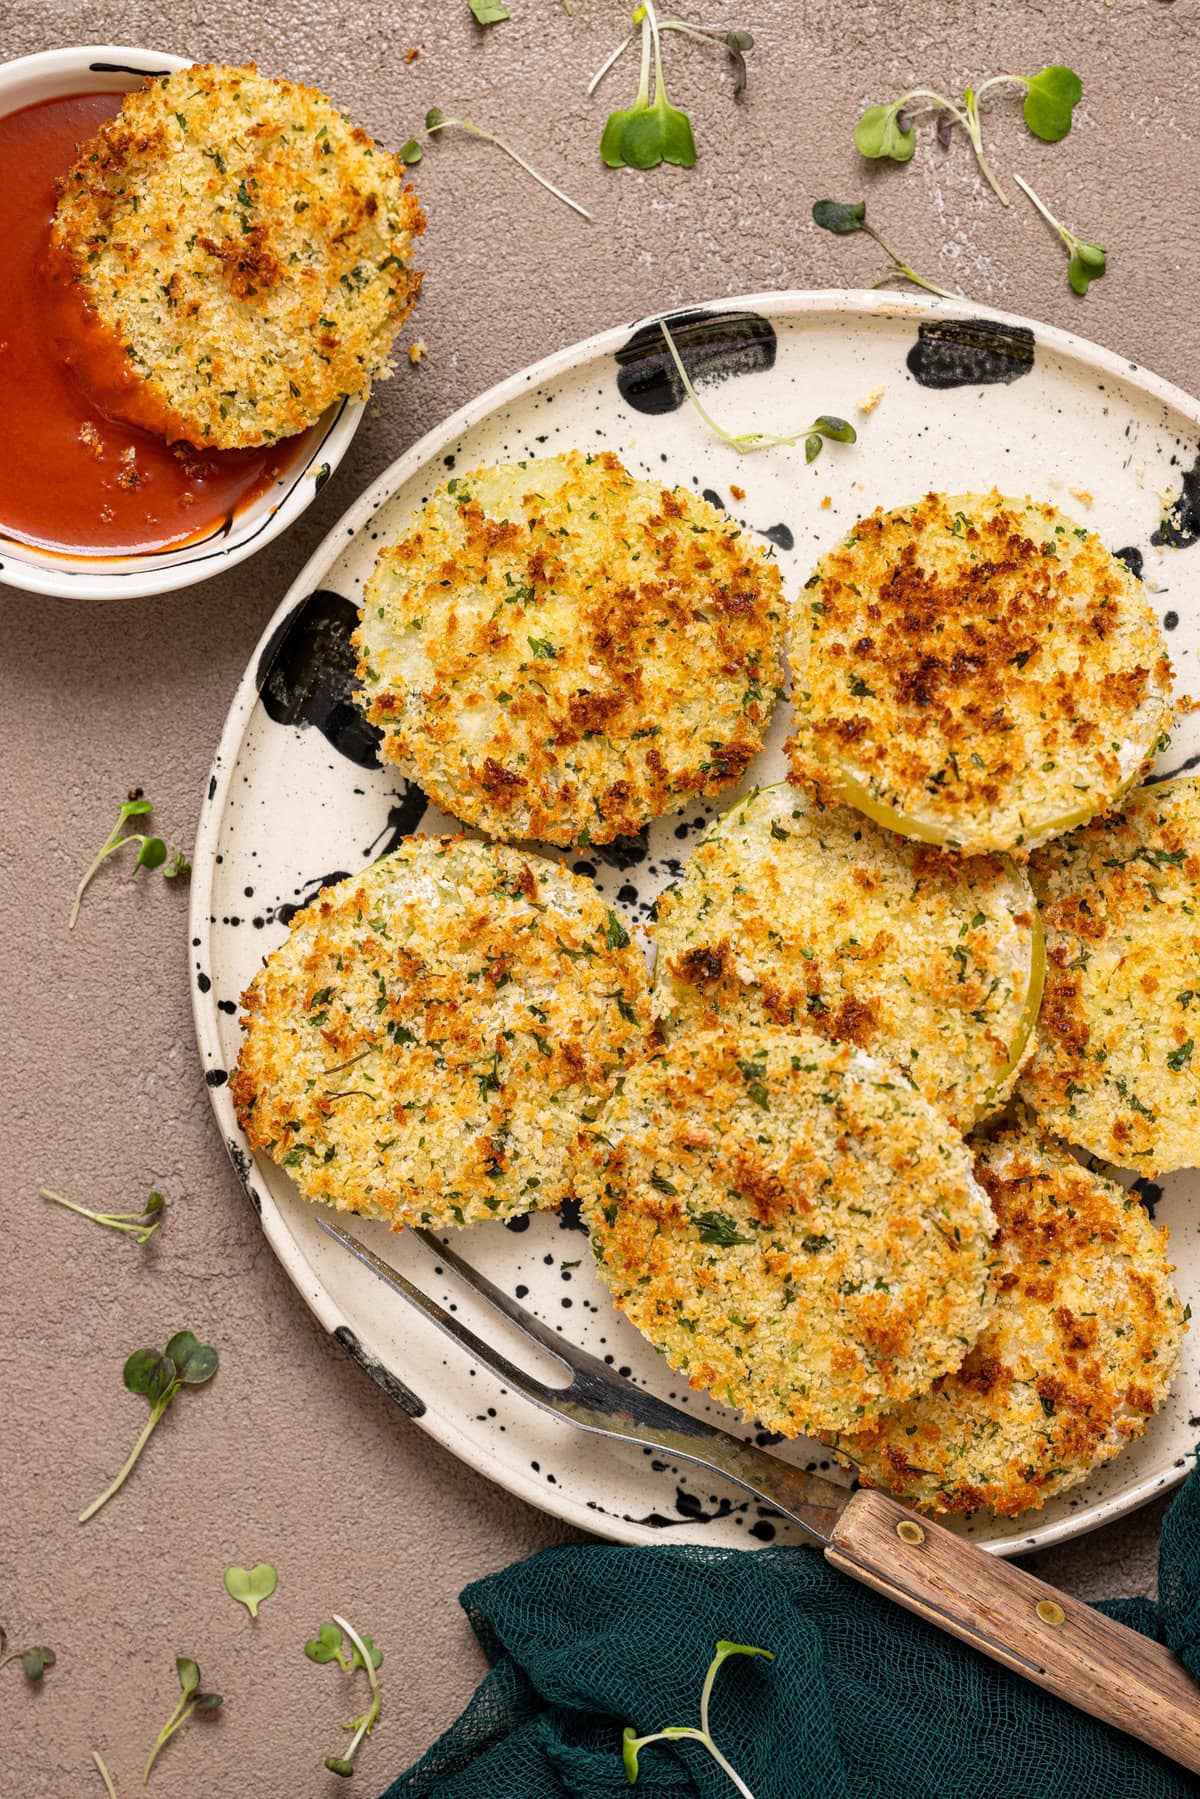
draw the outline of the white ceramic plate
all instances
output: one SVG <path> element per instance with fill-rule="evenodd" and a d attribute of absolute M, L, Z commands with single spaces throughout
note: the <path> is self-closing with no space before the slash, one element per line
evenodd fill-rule
<path fill-rule="evenodd" d="M 269 625 L 231 707 L 202 814 L 193 874 L 192 939 L 197 1030 L 211 1096 L 230 1153 L 276 1253 L 318 1318 L 399 1404 L 453 1451 L 527 1500 L 598 1533 L 629 1542 L 676 1540 L 747 1546 L 791 1537 L 790 1526 L 736 1490 L 643 1452 L 585 1436 L 517 1401 L 326 1237 L 282 1170 L 247 1155 L 225 1084 L 238 1052 L 237 999 L 297 906 L 327 881 L 361 868 L 406 832 L 454 830 L 454 824 L 375 758 L 374 737 L 351 706 L 348 637 L 377 550 L 450 469 L 580 447 L 615 449 L 635 473 L 702 489 L 774 543 L 790 593 L 799 590 L 819 552 L 875 504 L 895 505 L 931 489 L 1031 492 L 1079 516 L 1141 568 L 1167 630 L 1181 685 L 1193 679 L 1200 634 L 1200 404 L 1132 364 L 1062 332 L 951 303 L 884 293 L 828 292 L 735 299 L 669 319 L 710 408 L 732 429 L 788 431 L 827 411 L 857 420 L 856 447 L 829 444 L 810 468 L 797 448 L 741 457 L 712 435 L 681 396 L 655 323 L 615 330 L 563 351 L 484 394 L 412 448 L 353 506 L 315 554 Z M 736 1418 L 682 1385 L 609 1303 L 575 1218 L 544 1215 L 476 1228 L 460 1238 L 461 1249 L 556 1328 L 670 1399 L 740 1430 Z M 1188 1337 L 1174 1396 L 1139 1444 L 1073 1493 L 1014 1523 L 979 1517 L 958 1527 L 1001 1555 L 1063 1539 L 1127 1511 L 1180 1478 L 1200 1425 L 1200 1331 Z M 711 809 L 698 805 L 652 826 L 648 840 L 564 855 L 637 923 L 680 865 Z M 1184 1297 L 1200 1291 L 1200 1176 L 1186 1173 L 1145 1192 L 1171 1232 Z M 415 1240 L 363 1222 L 361 1235 L 471 1322 L 479 1305 L 438 1272 Z M 745 786 L 781 778 L 789 708 L 785 704 Z M 1188 720 L 1163 764 L 1163 773 L 1196 764 L 1200 730 Z M 803 1443 L 773 1446 L 809 1466 L 829 1466 L 820 1448 Z M 878 388 L 882 396 L 867 414 L 856 403 Z M 476 1328 L 497 1331 L 486 1308 Z"/>

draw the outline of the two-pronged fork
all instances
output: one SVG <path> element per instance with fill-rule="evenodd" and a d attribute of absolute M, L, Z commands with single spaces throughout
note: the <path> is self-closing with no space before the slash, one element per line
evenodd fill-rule
<path fill-rule="evenodd" d="M 1200 1687 L 1167 1650 L 1012 1565 L 1005 1564 L 879 1492 L 843 1490 L 656 1398 L 559 1336 L 426 1230 L 414 1231 L 429 1252 L 570 1373 L 569 1382 L 552 1387 L 517 1366 L 341 1226 L 319 1215 L 320 1227 L 520 1397 L 585 1431 L 651 1448 L 710 1470 L 767 1502 L 791 1519 L 831 1564 L 1076 1707 L 1137 1738 L 1200 1774 Z"/>

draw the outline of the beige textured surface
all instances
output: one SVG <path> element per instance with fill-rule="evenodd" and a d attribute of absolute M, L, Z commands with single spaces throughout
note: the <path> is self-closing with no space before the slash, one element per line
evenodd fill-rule
<path fill-rule="evenodd" d="M 95 886 L 73 938 L 63 928 L 77 869 L 131 783 L 148 787 L 163 831 L 188 839 L 227 701 L 264 622 L 304 558 L 345 506 L 412 438 L 487 384 L 585 333 L 673 304 L 748 290 L 870 280 L 879 267 L 866 240 L 835 241 L 807 223 L 813 197 L 868 195 L 875 216 L 919 266 L 983 299 L 1078 329 L 1194 389 L 1200 340 L 1194 298 L 1200 250 L 1175 201 L 1194 184 L 1199 123 L 1194 88 L 1179 79 L 1200 48 L 1196 0 L 1070 0 L 1065 4 L 765 0 L 684 10 L 751 26 L 758 40 L 746 104 L 735 113 L 704 50 L 672 44 L 672 98 L 692 108 L 702 156 L 694 172 L 607 173 L 594 152 L 604 106 L 582 92 L 627 17 L 619 0 L 510 0 L 514 22 L 480 35 L 461 0 L 390 6 L 271 6 L 264 0 L 131 0 L 124 5 L 8 0 L 0 40 L 2 54 L 105 39 L 261 66 L 321 85 L 370 129 L 396 144 L 434 102 L 504 130 L 597 213 L 592 227 L 555 205 L 480 144 L 437 144 L 418 173 L 430 219 L 417 324 L 431 355 L 384 388 L 347 461 L 298 528 L 252 563 L 176 598 L 86 609 L 4 591 L 0 699 L 6 774 L 0 854 L 0 992 L 7 1022 L 5 1224 L 0 1256 L 0 1618 L 16 1638 L 51 1641 L 61 1661 L 36 1693 L 13 1667 L 0 1675 L 2 1799 L 82 1799 L 99 1790 L 86 1750 L 99 1743 L 129 1796 L 150 1740 L 175 1701 L 172 1655 L 188 1651 L 228 1701 L 223 1717 L 194 1723 L 163 1755 L 153 1786 L 166 1799 L 344 1791 L 321 1767 L 345 1708 L 335 1675 L 304 1662 L 301 1641 L 332 1609 L 344 1609 L 386 1647 L 386 1712 L 355 1789 L 372 1794 L 461 1707 L 482 1667 L 454 1598 L 463 1582 L 567 1533 L 457 1464 L 398 1414 L 318 1329 L 273 1260 L 225 1162 L 192 1046 L 182 895 L 153 878 L 134 890 L 109 876 Z M 1082 303 L 1065 286 L 1065 261 L 1029 212 L 987 199 L 960 142 L 948 160 L 925 148 L 907 171 L 864 171 L 849 145 L 856 107 L 917 77 L 949 80 L 1064 57 L 1082 72 L 1087 99 L 1074 135 L 1056 151 L 1030 142 L 1010 102 L 995 109 L 1000 167 L 1019 166 L 1074 225 L 1109 245 L 1111 274 Z M 185 1324 L 221 1348 L 223 1369 L 211 1389 L 181 1399 L 127 1490 L 86 1528 L 74 1516 L 119 1463 L 144 1414 L 119 1384 L 124 1354 Z M 1038 1572 L 1088 1596 L 1149 1589 L 1160 1506 L 1037 1561 Z M 174 1204 L 154 1246 L 143 1252 L 37 1201 L 39 1181 L 114 1206 L 160 1184 Z M 255 1627 L 220 1587 L 227 1562 L 277 1561 L 282 1584 Z"/>

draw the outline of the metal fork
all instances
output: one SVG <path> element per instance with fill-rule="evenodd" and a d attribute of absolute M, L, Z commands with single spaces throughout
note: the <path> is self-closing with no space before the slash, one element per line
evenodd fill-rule
<path fill-rule="evenodd" d="M 428 1251 L 566 1370 L 569 1380 L 556 1388 L 525 1372 L 362 1242 L 325 1216 L 317 1215 L 321 1229 L 516 1393 L 537 1407 L 589 1433 L 647 1447 L 718 1474 L 789 1517 L 832 1565 L 1046 1690 L 1200 1773 L 1200 1688 L 1167 1650 L 1014 1566 L 1005 1564 L 878 1491 L 852 1492 L 785 1462 L 648 1393 L 550 1329 L 429 1231 L 413 1230 Z"/>

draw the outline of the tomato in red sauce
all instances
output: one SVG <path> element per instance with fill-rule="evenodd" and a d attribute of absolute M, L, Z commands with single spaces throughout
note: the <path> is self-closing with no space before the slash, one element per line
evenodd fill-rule
<path fill-rule="evenodd" d="M 0 117 L 0 242 L 4 247 L 4 271 L 0 286 L 0 416 L 5 438 L 0 454 L 0 537 L 77 554 L 143 554 L 207 535 L 268 488 L 302 453 L 302 439 L 294 438 L 262 449 L 213 452 L 176 445 L 111 419 L 89 398 L 62 353 L 61 308 L 53 306 L 46 268 L 49 228 L 55 205 L 55 180 L 73 163 L 76 146 L 119 110 L 122 95 L 93 93 L 51 99 Z"/>

